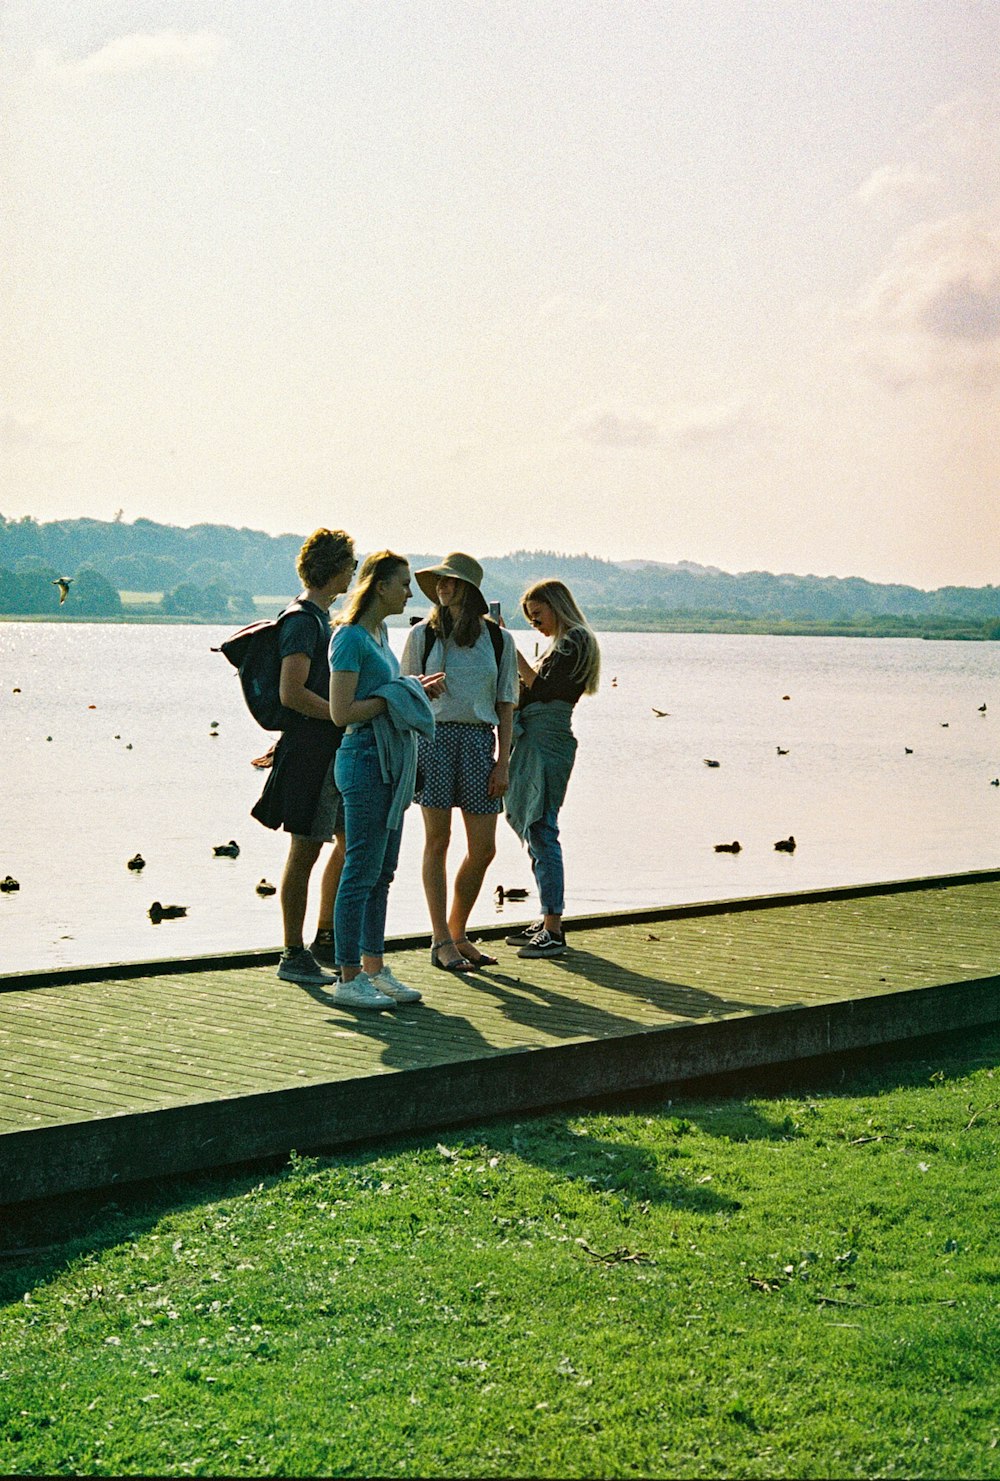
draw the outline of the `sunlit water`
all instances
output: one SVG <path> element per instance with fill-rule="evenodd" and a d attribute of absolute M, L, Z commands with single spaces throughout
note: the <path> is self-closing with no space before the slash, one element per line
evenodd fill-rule
<path fill-rule="evenodd" d="M 989 868 L 999 865 L 1000 749 L 1000 644 L 701 635 L 609 634 L 603 637 L 604 679 L 600 693 L 577 707 L 578 761 L 562 816 L 570 915 Z M 22 889 L 0 897 L 0 971 L 274 947 L 281 942 L 278 900 L 255 895 L 258 879 L 279 880 L 287 842 L 248 817 L 264 778 L 248 764 L 270 740 L 247 715 L 234 672 L 211 648 L 229 629 L 200 626 L 4 624 L 0 624 L 0 726 L 5 774 L 0 799 L 0 876 L 15 875 Z M 419 873 L 422 827 L 418 810 L 409 812 L 389 916 L 390 934 L 427 930 Z M 498 852 L 473 921 L 482 924 L 526 918 L 535 903 L 494 906 L 495 885 L 531 886 L 528 858 L 501 819 Z M 154 926 L 146 913 L 152 900 L 188 905 L 188 917 Z M 216 859 L 212 846 L 235 838 L 239 859 Z M 125 862 L 139 850 L 149 863 L 142 875 L 129 873 Z M 793 833 L 795 855 L 776 854 L 773 843 Z M 739 839 L 737 856 L 714 853 L 713 844 Z M 516 640 L 531 657 L 534 637 L 520 632 Z M 398 652 L 406 633 L 392 634 Z"/>

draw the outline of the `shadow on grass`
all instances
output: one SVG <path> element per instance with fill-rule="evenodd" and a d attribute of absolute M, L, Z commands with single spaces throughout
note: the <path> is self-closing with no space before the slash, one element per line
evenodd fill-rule
<path fill-rule="evenodd" d="M 455 1131 L 399 1139 L 332 1153 L 321 1161 L 342 1166 L 363 1166 L 392 1152 L 434 1146 L 442 1136 L 456 1149 L 489 1146 L 591 1187 L 597 1195 L 615 1194 L 627 1200 L 662 1203 L 691 1212 L 735 1212 L 739 1203 L 686 1180 L 665 1178 L 648 1152 L 618 1140 L 581 1133 L 577 1121 L 596 1109 L 617 1116 L 661 1114 L 676 1119 L 680 1135 L 688 1125 L 710 1135 L 737 1140 L 786 1140 L 791 1133 L 786 1118 L 769 1118 L 752 1098 L 824 1095 L 827 1099 L 867 1096 L 961 1078 L 975 1070 L 1000 1065 L 999 1024 L 763 1069 L 578 1102 L 559 1111 L 503 1117 Z M 183 1174 L 117 1188 L 113 1199 L 103 1190 L 0 1207 L 0 1305 L 19 1300 L 25 1292 L 48 1281 L 73 1262 L 138 1238 L 168 1215 L 248 1193 L 262 1182 L 297 1176 L 283 1155 L 211 1173 Z"/>

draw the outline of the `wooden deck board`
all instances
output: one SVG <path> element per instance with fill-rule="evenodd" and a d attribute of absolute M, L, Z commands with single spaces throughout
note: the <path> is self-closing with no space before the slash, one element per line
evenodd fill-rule
<path fill-rule="evenodd" d="M 441 1124 L 440 1120 L 676 1078 L 1000 1017 L 1000 872 L 774 900 L 732 902 L 570 923 L 571 951 L 563 958 L 534 962 L 501 945 L 501 966 L 465 978 L 434 970 L 425 947 L 395 942 L 394 968 L 425 993 L 425 1003 L 382 1015 L 344 1010 L 324 991 L 281 983 L 266 953 L 227 965 L 192 962 L 58 974 L 0 982 L 0 1203 L 152 1171 L 204 1166 L 287 1147 L 330 1144 L 363 1134 Z"/>

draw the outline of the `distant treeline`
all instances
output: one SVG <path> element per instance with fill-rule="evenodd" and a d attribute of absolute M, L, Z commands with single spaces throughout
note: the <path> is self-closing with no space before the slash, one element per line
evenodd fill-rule
<path fill-rule="evenodd" d="M 620 563 L 553 552 L 520 550 L 502 557 L 484 559 L 486 596 L 501 601 L 509 625 L 521 625 L 518 601 L 527 584 L 550 575 L 565 580 L 594 621 L 605 626 L 689 630 L 810 631 L 939 636 L 1000 637 L 1000 587 L 944 587 L 930 591 L 851 578 L 803 576 L 755 571 L 736 574 L 683 562 L 674 565 L 637 560 Z M 295 561 L 304 534 L 271 534 L 212 523 L 183 528 L 139 518 L 132 522 L 79 519 L 41 523 L 29 517 L 10 519 L 0 515 L 0 614 L 36 614 L 58 609 L 57 577 L 74 577 L 64 614 L 115 616 L 121 609 L 119 592 L 163 594 L 145 613 L 222 620 L 254 614 L 253 595 L 290 596 L 296 591 Z M 409 554 L 414 566 L 434 564 L 445 552 Z"/>

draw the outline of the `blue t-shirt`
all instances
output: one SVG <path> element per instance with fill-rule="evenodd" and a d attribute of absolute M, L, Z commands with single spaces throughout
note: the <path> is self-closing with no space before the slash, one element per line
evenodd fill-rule
<path fill-rule="evenodd" d="M 357 672 L 359 677 L 354 699 L 362 700 L 371 697 L 375 692 L 400 674 L 399 662 L 389 646 L 387 631 L 384 626 L 380 629 L 385 645 L 380 645 L 362 625 L 341 625 L 334 629 L 330 650 L 330 667 L 333 672 Z"/>

